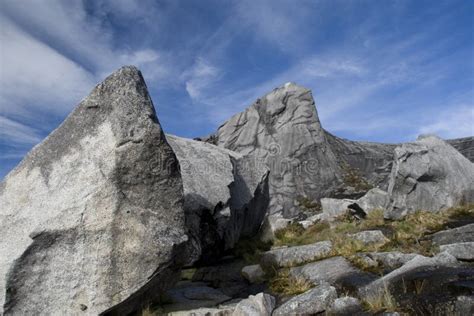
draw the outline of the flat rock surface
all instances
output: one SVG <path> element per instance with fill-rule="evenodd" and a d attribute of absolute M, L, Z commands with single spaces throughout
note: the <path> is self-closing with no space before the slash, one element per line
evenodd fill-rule
<path fill-rule="evenodd" d="M 465 242 L 463 243 L 458 243 L 443 245 L 440 246 L 440 252 L 447 252 L 455 257 L 456 259 L 466 261 L 474 261 L 474 242 Z"/>
<path fill-rule="evenodd" d="M 295 296 L 273 311 L 273 316 L 299 315 L 312 315 L 324 312 L 329 309 L 337 297 L 337 293 L 335 288 L 326 283 L 324 283 L 302 294 Z"/>
<path fill-rule="evenodd" d="M 361 242 L 365 245 L 383 245 L 390 241 L 389 240 L 389 239 L 385 237 L 385 235 L 379 230 L 371 230 L 367 231 L 363 231 L 356 233 L 353 234 L 349 234 L 348 237 L 357 240 Z"/>
<path fill-rule="evenodd" d="M 41 143 L 33 148 L 17 167 L 0 184 L 0 291 L 0 314 L 11 315 L 29 314 L 96 315 L 111 309 L 125 313 L 140 299 L 148 295 L 156 295 L 171 283 L 186 254 L 180 247 L 187 241 L 182 203 L 183 194 L 178 162 L 162 131 L 141 73 L 134 67 L 123 67 L 96 86 L 89 96 L 82 101 L 60 126 Z"/>
<path fill-rule="evenodd" d="M 321 241 L 313 244 L 283 248 L 271 250 L 262 254 L 261 261 L 261 265 L 267 269 L 276 268 L 289 267 L 299 265 L 328 255 L 332 249 L 332 243 L 329 241 Z"/>
<path fill-rule="evenodd" d="M 440 231 L 429 236 L 429 237 L 435 245 L 440 245 L 456 243 L 461 242 L 474 242 L 474 224 L 469 224 L 467 225 L 451 229 Z"/>

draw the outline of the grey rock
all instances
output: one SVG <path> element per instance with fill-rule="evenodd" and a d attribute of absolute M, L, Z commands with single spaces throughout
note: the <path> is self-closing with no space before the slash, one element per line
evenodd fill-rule
<path fill-rule="evenodd" d="M 321 204 L 323 213 L 321 216 L 321 220 L 328 221 L 332 221 L 345 214 L 348 210 L 350 205 L 356 202 L 356 200 L 346 199 L 325 198 L 321 198 Z"/>
<path fill-rule="evenodd" d="M 393 144 L 388 144 L 368 142 L 359 142 L 343 139 L 335 136 L 325 131 L 326 137 L 328 142 L 340 163 L 349 165 L 351 168 L 359 172 L 362 178 L 366 179 L 368 183 L 385 190 L 388 186 L 388 178 L 390 174 L 393 158 L 393 151 L 397 145 Z"/>
<path fill-rule="evenodd" d="M 395 149 L 395 157 L 390 179 L 388 191 L 390 198 L 390 203 L 384 214 L 386 218 L 397 219 L 417 210 L 423 210 L 436 212 L 463 203 L 474 203 L 474 164 L 452 147 L 442 140 L 434 136 L 426 136 L 413 143 L 404 144 Z"/>
<path fill-rule="evenodd" d="M 274 297 L 268 294 L 264 293 L 258 293 L 260 294 L 250 296 L 246 299 L 243 300 L 238 303 L 232 315 L 235 316 L 255 316 L 259 315 L 264 316 L 271 316 L 273 311 L 275 307 L 275 302 L 276 302 Z"/>
<path fill-rule="evenodd" d="M 344 315 L 350 316 L 360 314 L 363 312 L 362 306 L 359 300 L 354 297 L 346 296 L 335 299 L 328 312 L 329 315 L 342 316 L 346 316 Z"/>
<path fill-rule="evenodd" d="M 391 241 L 387 238 L 385 236 L 380 230 L 371 230 L 369 231 L 363 231 L 353 234 L 349 234 L 348 236 L 353 239 L 357 240 L 361 242 L 365 245 L 377 245 L 381 246 Z"/>
<path fill-rule="evenodd" d="M 193 246 L 190 251 L 194 255 L 189 257 L 189 265 L 201 258 L 207 259 L 207 261 L 218 258 L 225 250 L 231 249 L 241 237 L 249 237 L 255 235 L 259 230 L 265 216 L 269 199 L 268 190 L 268 170 L 263 166 L 259 168 L 253 164 L 253 159 L 207 143 L 167 135 L 168 140 L 180 163 L 185 197 L 186 224 L 190 231 Z"/>
<path fill-rule="evenodd" d="M 188 310 L 203 307 L 210 307 L 218 305 L 218 304 L 232 299 L 219 290 L 211 287 L 199 284 L 194 284 L 190 282 L 185 286 L 177 287 L 167 291 L 166 296 L 171 302 L 164 307 L 166 311 Z"/>
<path fill-rule="evenodd" d="M 336 160 L 335 156 L 326 140 L 325 134 L 321 127 L 312 96 L 309 90 L 291 83 L 288 83 L 259 99 L 243 112 L 235 115 L 221 126 L 216 133 L 218 146 L 227 148 L 244 154 L 253 153 L 260 163 L 269 166 L 270 171 L 270 193 L 271 199 L 269 207 L 270 214 L 280 213 L 287 218 L 297 214 L 298 208 L 295 202 L 298 196 L 304 196 L 315 200 L 327 195 L 341 180 L 342 171 Z"/>
<path fill-rule="evenodd" d="M 260 264 L 265 269 L 272 270 L 272 268 L 276 268 L 289 267 L 303 264 L 329 255 L 332 249 L 332 243 L 329 241 L 322 241 L 313 244 L 276 249 L 268 251 L 262 254 Z"/>
<path fill-rule="evenodd" d="M 441 231 L 433 234 L 429 237 L 435 245 L 442 245 L 455 243 L 462 242 L 474 242 L 474 223 L 455 228 Z"/>
<path fill-rule="evenodd" d="M 324 198 L 321 199 L 322 210 L 323 212 L 320 216 L 320 220 L 332 221 L 345 214 L 349 211 L 352 213 L 356 213 L 360 212 L 362 213 L 360 217 L 364 217 L 368 214 L 376 210 L 383 209 L 385 208 L 389 201 L 388 193 L 378 188 L 373 188 L 360 198 L 356 200 L 352 199 L 346 199 Z"/>
<path fill-rule="evenodd" d="M 368 273 L 363 272 L 352 266 L 348 260 L 343 257 L 339 256 L 322 260 L 297 267 L 290 268 L 290 275 L 296 278 L 303 278 L 315 284 L 322 282 L 327 282 L 333 285 L 339 285 L 348 289 L 354 289 L 368 284 L 376 278 Z"/>
<path fill-rule="evenodd" d="M 472 137 L 474 136 L 456 139 L 447 140 L 447 143 L 454 147 L 457 150 L 468 159 L 472 162 L 474 162 L 474 137 Z"/>
<path fill-rule="evenodd" d="M 261 237 L 260 239 L 265 242 L 268 242 L 273 240 L 275 236 L 275 232 L 286 227 L 290 224 L 292 223 L 292 219 L 287 219 L 282 217 L 282 214 L 275 214 L 271 215 L 270 213 L 264 220 L 264 222 L 262 226 L 262 232 Z"/>
<path fill-rule="evenodd" d="M 14 170 L 8 174 L 0 186 L 0 305 L 0 314 L 9 315 L 29 314 L 96 315 L 102 313 L 129 313 L 137 302 L 146 303 L 146 297 L 154 297 L 172 283 L 186 255 L 183 246 L 187 240 L 182 202 L 183 192 L 178 162 L 162 131 L 141 73 L 134 67 L 123 67 L 105 79 L 75 109 L 60 126 L 30 152 Z"/>
<path fill-rule="evenodd" d="M 474 242 L 465 242 L 463 243 L 458 243 L 445 245 L 441 245 L 440 248 L 440 252 L 446 252 L 450 254 L 456 258 L 456 259 L 466 261 L 474 261 Z"/>
<path fill-rule="evenodd" d="M 367 254 L 370 258 L 374 260 L 378 263 L 384 266 L 384 268 L 391 270 L 397 269 L 406 263 L 414 258 L 417 254 L 412 253 L 406 254 L 408 253 L 394 252 L 374 252 Z"/>
<path fill-rule="evenodd" d="M 233 308 L 223 307 L 219 307 L 217 308 L 201 308 L 188 310 L 184 311 L 180 311 L 168 312 L 167 315 L 170 316 L 230 316 L 232 315 L 234 310 Z"/>
<path fill-rule="evenodd" d="M 335 288 L 326 283 L 322 283 L 322 284 L 302 294 L 295 296 L 273 311 L 273 316 L 299 315 L 312 315 L 324 312 L 330 308 L 337 297 L 337 293 Z"/>
<path fill-rule="evenodd" d="M 242 269 L 242 276 L 251 283 L 259 283 L 265 280 L 265 274 L 263 270 L 259 264 L 254 265 L 246 266 Z"/>
<path fill-rule="evenodd" d="M 457 267 L 459 264 L 455 257 L 447 253 L 441 253 L 434 257 L 426 257 L 419 255 L 416 256 L 401 267 L 359 289 L 359 294 L 365 297 L 373 296 L 384 291 L 384 288 L 389 287 L 394 283 L 398 282 L 406 275 L 420 270 L 431 271 L 440 267 Z"/>

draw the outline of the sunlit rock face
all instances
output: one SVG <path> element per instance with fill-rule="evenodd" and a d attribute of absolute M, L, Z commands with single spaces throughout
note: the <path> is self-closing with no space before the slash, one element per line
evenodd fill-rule
<path fill-rule="evenodd" d="M 180 249 L 187 241 L 183 204 L 183 191 L 178 162 L 162 131 L 141 74 L 135 67 L 123 67 L 100 83 L 75 109 L 60 126 L 30 152 L 0 185 L 0 315 L 96 315 L 102 313 L 127 313 L 138 301 L 145 302 L 146 297 L 157 293 L 171 283 L 186 254 Z"/>
<path fill-rule="evenodd" d="M 404 144 L 395 149 L 394 163 L 390 177 L 389 190 L 390 202 L 385 212 L 385 218 L 399 218 L 418 210 L 423 210 L 435 212 L 464 203 L 474 203 L 474 164 L 446 142 L 435 136 L 419 137 L 416 142 Z"/>
<path fill-rule="evenodd" d="M 287 217 L 295 215 L 298 211 L 295 201 L 300 196 L 316 199 L 328 195 L 335 186 L 341 182 L 342 171 L 332 150 L 328 144 L 325 133 L 320 124 L 311 91 L 290 82 L 259 99 L 243 112 L 234 116 L 220 127 L 216 134 L 216 145 L 223 147 L 245 154 L 254 154 L 261 163 L 269 167 L 270 171 L 270 193 L 271 199 L 269 208 L 270 214 L 281 213 Z"/>

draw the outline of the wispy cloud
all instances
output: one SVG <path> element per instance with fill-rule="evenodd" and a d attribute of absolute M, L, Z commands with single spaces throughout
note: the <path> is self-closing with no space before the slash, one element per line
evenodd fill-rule
<path fill-rule="evenodd" d="M 211 64 L 201 57 L 199 57 L 194 64 L 191 69 L 187 71 L 183 74 L 183 78 L 186 80 L 185 84 L 186 90 L 191 98 L 194 100 L 199 100 L 202 95 L 204 90 L 210 86 L 218 77 L 220 73 L 219 69 Z"/>
<path fill-rule="evenodd" d="M 0 115 L 0 142 L 4 143 L 25 145 L 29 145 L 38 143 L 41 139 L 40 133 L 35 129 L 24 125 L 20 123 L 7 118 Z"/>
<path fill-rule="evenodd" d="M 463 104 L 459 105 L 452 105 L 446 110 L 435 113 L 430 113 L 431 119 L 423 126 L 418 129 L 418 134 L 434 134 L 446 138 L 453 138 L 464 137 L 470 135 L 474 135 L 474 104 Z"/>

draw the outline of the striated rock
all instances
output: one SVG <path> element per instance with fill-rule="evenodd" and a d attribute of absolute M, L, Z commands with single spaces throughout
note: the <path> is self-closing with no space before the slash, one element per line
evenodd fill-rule
<path fill-rule="evenodd" d="M 350 296 L 346 296 L 335 299 L 328 312 L 329 315 L 342 316 L 350 316 L 354 315 L 363 314 L 362 306 L 358 299 Z"/>
<path fill-rule="evenodd" d="M 323 241 L 308 245 L 307 245 L 276 249 L 268 251 L 262 254 L 261 260 L 261 264 L 264 269 L 269 270 L 276 268 L 289 267 L 303 264 L 304 263 L 327 256 L 332 251 L 332 243 L 329 241 Z"/>
<path fill-rule="evenodd" d="M 390 202 L 385 214 L 385 218 L 397 219 L 417 210 L 423 210 L 436 212 L 463 203 L 469 203 L 474 202 L 474 164 L 445 142 L 434 136 L 419 138 L 416 142 L 403 145 L 395 149 L 395 160 L 390 177 L 389 190 Z"/>
<path fill-rule="evenodd" d="M 302 294 L 295 296 L 276 309 L 275 310 L 272 315 L 275 316 L 298 315 L 313 315 L 324 312 L 330 308 L 337 297 L 337 293 L 335 288 L 326 283 L 323 283 L 318 286 Z"/>
<path fill-rule="evenodd" d="M 169 286 L 186 255 L 183 246 L 187 239 L 184 220 L 182 183 L 177 160 L 162 131 L 141 73 L 134 67 L 123 67 L 105 79 L 75 109 L 60 126 L 30 152 L 0 185 L 0 294 L 0 315 L 50 314 L 70 315 L 125 314 L 131 311 L 139 301 L 144 304 Z"/>
<path fill-rule="evenodd" d="M 474 242 L 466 242 L 462 243 L 458 243 L 445 245 L 440 246 L 440 252 L 446 252 L 453 256 L 457 259 L 459 260 L 470 261 L 474 261 Z"/>
<path fill-rule="evenodd" d="M 266 168 L 258 168 L 253 164 L 253 159 L 207 143 L 166 135 L 180 163 L 185 197 L 186 224 L 189 229 L 193 245 L 193 256 L 189 258 L 191 263 L 203 257 L 207 261 L 218 258 L 224 251 L 233 247 L 240 237 L 249 237 L 255 235 L 259 230 L 264 218 L 269 199 L 267 178 L 268 172 Z"/>
<path fill-rule="evenodd" d="M 467 225 L 451 229 L 440 231 L 433 234 L 429 237 L 435 245 L 442 245 L 455 243 L 462 242 L 474 242 L 474 224 Z"/>
<path fill-rule="evenodd" d="M 468 137 L 456 139 L 447 140 L 446 142 L 452 146 L 468 159 L 472 162 L 474 162 L 474 137 L 472 136 Z"/>
<path fill-rule="evenodd" d="M 264 293 L 258 293 L 260 294 L 248 296 L 250 297 L 241 301 L 237 304 L 234 311 L 232 315 L 235 316 L 252 316 L 256 315 L 267 316 L 271 316 L 273 311 L 275 307 L 275 302 L 276 302 L 274 297 L 268 294 Z"/>
<path fill-rule="evenodd" d="M 260 163 L 268 166 L 270 170 L 270 193 L 271 199 L 269 207 L 270 214 L 280 213 L 287 218 L 295 215 L 299 212 L 295 202 L 299 196 L 315 200 L 328 195 L 334 187 L 342 181 L 342 169 L 338 164 L 335 156 L 327 142 L 325 134 L 321 126 L 310 90 L 290 83 L 278 88 L 261 98 L 243 112 L 234 116 L 220 127 L 216 133 L 217 145 L 245 154 L 253 153 Z"/>
<path fill-rule="evenodd" d="M 246 266 L 242 269 L 242 276 L 251 283 L 258 283 L 263 282 L 265 278 L 265 274 L 263 270 L 259 264 L 254 265 Z"/>
<path fill-rule="evenodd" d="M 370 231 L 363 231 L 353 234 L 349 234 L 348 237 L 352 238 L 361 242 L 365 245 L 377 245 L 381 246 L 391 241 L 387 238 L 385 236 L 380 230 L 372 230 Z"/>

